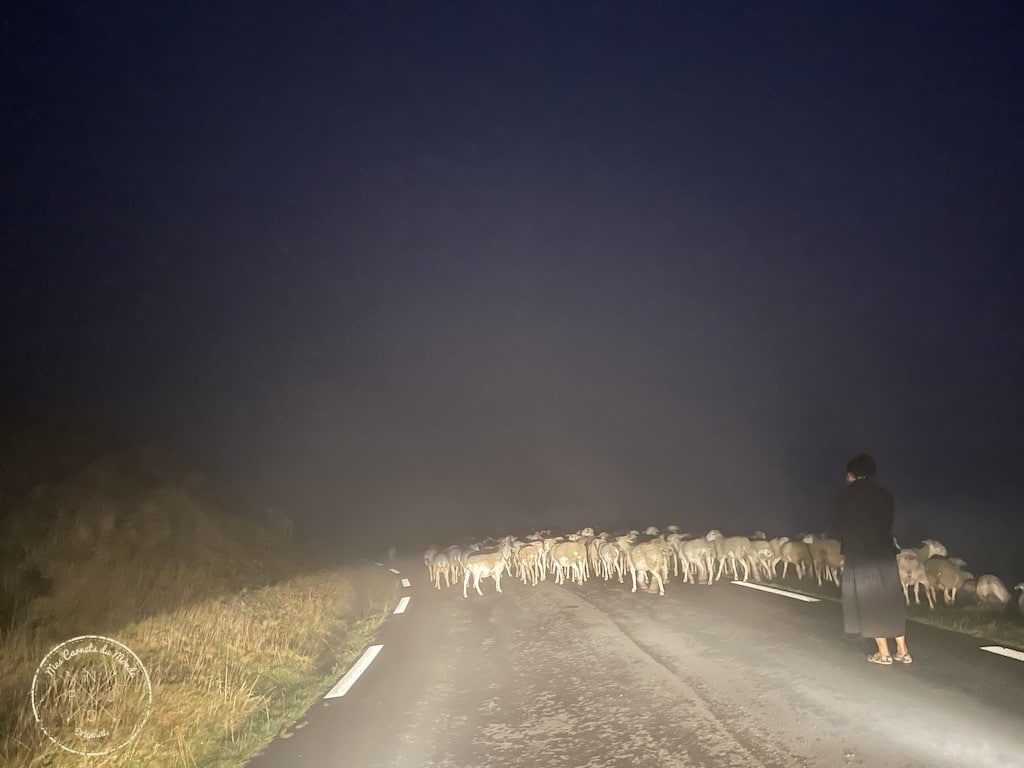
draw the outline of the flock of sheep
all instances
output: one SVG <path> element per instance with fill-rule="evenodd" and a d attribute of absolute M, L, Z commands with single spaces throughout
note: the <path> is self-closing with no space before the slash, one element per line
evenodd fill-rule
<path fill-rule="evenodd" d="M 480 579 L 493 577 L 497 592 L 501 592 L 501 577 L 506 574 L 534 587 L 550 575 L 558 585 L 568 580 L 581 585 L 592 576 L 623 583 L 628 573 L 635 593 L 640 586 L 663 595 L 670 572 L 684 582 L 712 584 L 726 574 L 733 580 L 764 581 L 786 576 L 791 566 L 798 579 L 815 579 L 819 586 L 828 581 L 840 586 L 843 563 L 840 542 L 823 534 L 806 534 L 793 539 L 778 537 L 770 539 L 760 530 L 751 536 L 725 536 L 716 529 L 699 538 L 682 532 L 674 525 L 662 531 L 654 527 L 622 534 L 596 533 L 590 528 L 555 537 L 550 531 L 539 531 L 518 539 L 512 536 L 442 549 L 432 546 L 423 554 L 432 584 L 438 589 L 463 583 L 463 597 L 467 597 L 470 583 L 481 596 Z M 903 548 L 896 556 L 906 601 L 920 603 L 922 589 L 932 610 L 940 590 L 945 604 L 954 606 L 958 593 L 970 602 L 1005 606 L 1013 597 L 1000 578 L 988 573 L 975 578 L 962 559 L 951 557 L 941 543 L 928 539 L 917 549 Z M 1013 588 L 1021 593 L 1017 605 L 1024 614 L 1024 581 Z"/>

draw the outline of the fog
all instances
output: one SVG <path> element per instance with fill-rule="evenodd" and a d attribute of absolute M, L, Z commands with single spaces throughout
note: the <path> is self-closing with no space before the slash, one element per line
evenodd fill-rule
<path fill-rule="evenodd" d="M 452 13 L 392 5 L 289 10 L 196 8 L 166 20 L 147 10 L 18 17 L 4 31 L 12 61 L 4 118 L 2 243 L 13 265 L 3 281 L 1 395 L 15 410 L 24 403 L 90 420 L 131 441 L 165 443 L 244 490 L 255 518 L 269 505 L 288 513 L 302 536 L 418 546 L 498 532 L 664 524 L 780 534 L 826 530 L 848 458 L 871 451 L 895 495 L 900 538 L 945 537 L 973 568 L 1024 579 L 1014 543 L 1021 540 L 1024 327 L 1021 316 L 1021 59 L 1015 27 L 997 13 L 901 10 L 858 15 L 822 4 L 783 16 L 768 7 L 688 9 L 685 5 L 537 6 L 514 3 Z"/>

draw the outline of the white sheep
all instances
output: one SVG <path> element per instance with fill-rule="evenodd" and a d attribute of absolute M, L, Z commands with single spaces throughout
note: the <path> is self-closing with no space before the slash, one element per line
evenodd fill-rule
<path fill-rule="evenodd" d="M 679 551 L 684 582 L 689 581 L 696 584 L 696 578 L 710 586 L 713 581 L 713 562 L 714 554 L 711 542 L 704 539 L 690 539 L 682 542 Z"/>
<path fill-rule="evenodd" d="M 997 576 L 990 574 L 984 574 L 979 576 L 976 582 L 976 595 L 979 602 L 1002 605 L 1006 605 L 1011 600 L 1011 594 L 1004 584 Z"/>
<path fill-rule="evenodd" d="M 480 579 L 489 576 L 494 578 L 497 594 L 502 592 L 500 584 L 501 575 L 505 572 L 511 555 L 511 547 L 504 542 L 498 552 L 484 552 L 476 551 L 466 556 L 464 568 L 463 589 L 463 597 L 467 598 L 468 587 L 471 580 L 476 591 L 482 596 L 483 592 L 480 588 Z"/>
<path fill-rule="evenodd" d="M 839 576 L 842 563 L 840 551 L 841 547 L 840 542 L 835 539 L 820 538 L 809 534 L 802 539 L 808 546 L 810 553 L 813 570 L 819 587 L 821 586 L 823 577 L 833 582 L 837 587 L 840 583 Z"/>
<path fill-rule="evenodd" d="M 424 563 L 428 571 L 430 583 L 434 583 L 433 561 L 438 552 L 438 548 L 435 546 L 430 546 L 424 553 Z"/>
<path fill-rule="evenodd" d="M 650 573 L 657 583 L 659 595 L 665 595 L 663 575 L 667 569 L 664 546 L 662 541 L 657 540 L 653 541 L 644 542 L 631 547 L 627 553 L 627 560 L 633 584 L 631 592 L 636 592 L 638 587 L 637 577 L 638 573 Z"/>
<path fill-rule="evenodd" d="M 440 552 L 434 555 L 430 569 L 433 576 L 433 583 L 436 589 L 441 589 L 440 582 L 443 575 L 446 587 L 452 586 L 452 571 L 450 558 L 446 553 Z"/>
<path fill-rule="evenodd" d="M 601 542 L 598 548 L 598 555 L 599 563 L 597 569 L 599 575 L 607 581 L 617 574 L 619 583 L 623 583 L 624 571 L 624 553 L 615 542 Z"/>
<path fill-rule="evenodd" d="M 916 604 L 920 605 L 920 587 L 923 586 L 931 609 L 935 609 L 935 590 L 915 549 L 902 549 L 897 556 L 897 563 L 907 606 L 910 604 L 909 589 L 913 590 Z"/>
<path fill-rule="evenodd" d="M 921 542 L 921 546 L 915 550 L 923 564 L 932 557 L 948 557 L 948 552 L 945 546 L 936 540 L 926 539 Z"/>
<path fill-rule="evenodd" d="M 442 553 L 448 561 L 448 567 L 450 571 L 451 579 L 452 584 L 456 584 L 462 579 L 466 554 L 463 549 L 456 545 L 452 545 Z"/>
<path fill-rule="evenodd" d="M 720 580 L 727 563 L 734 579 L 739 579 L 746 583 L 749 579 L 751 562 L 756 558 L 750 539 L 744 536 L 718 537 L 711 542 L 718 562 L 718 569 L 714 580 Z M 738 571 L 741 564 L 743 568 L 743 575 L 741 580 Z"/>
<path fill-rule="evenodd" d="M 813 567 L 813 562 L 808 544 L 802 541 L 784 541 L 780 547 L 780 561 L 783 565 L 782 577 L 785 578 L 790 564 L 794 565 L 797 577 L 802 580 L 808 569 Z"/>
<path fill-rule="evenodd" d="M 956 594 L 962 585 L 971 578 L 971 574 L 962 570 L 946 558 L 939 556 L 929 558 L 924 564 L 925 570 L 933 587 L 937 590 L 942 589 L 944 601 L 948 605 L 955 604 Z"/>
<path fill-rule="evenodd" d="M 517 566 L 518 575 L 524 584 L 537 585 L 542 576 L 541 565 L 541 543 L 534 541 L 515 550 L 515 556 L 514 560 Z"/>
<path fill-rule="evenodd" d="M 776 560 L 774 550 L 770 542 L 764 539 L 751 539 L 751 545 L 754 555 L 755 579 L 759 581 L 763 578 L 767 579 L 771 578 Z"/>
<path fill-rule="evenodd" d="M 585 578 L 586 557 L 586 548 L 581 542 L 572 540 L 558 543 L 550 551 L 550 562 L 553 566 L 556 578 L 554 583 L 561 584 L 565 582 L 565 574 L 568 569 L 570 576 L 570 580 L 582 586 Z"/>
<path fill-rule="evenodd" d="M 678 576 L 680 568 L 683 562 L 681 552 L 682 545 L 685 540 L 685 536 L 677 532 L 670 532 L 665 535 L 664 539 L 668 547 L 669 557 L 673 571 L 673 576 Z M 684 573 L 684 581 L 686 580 Z"/>

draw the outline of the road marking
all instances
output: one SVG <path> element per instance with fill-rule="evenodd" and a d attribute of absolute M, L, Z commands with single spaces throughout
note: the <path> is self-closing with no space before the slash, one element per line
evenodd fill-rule
<path fill-rule="evenodd" d="M 400 574 L 400 571 L 394 568 L 389 568 L 389 571 L 394 574 L 396 575 Z"/>
<path fill-rule="evenodd" d="M 788 597 L 806 602 L 818 602 L 820 599 L 800 594 L 752 583 L 739 581 L 732 581 L 731 583 L 736 585 L 764 591 Z"/>
<path fill-rule="evenodd" d="M 1019 661 L 1024 661 L 1024 652 L 999 646 L 982 646 L 981 650 L 1015 659 Z"/>
<path fill-rule="evenodd" d="M 383 563 L 379 562 L 376 562 L 374 563 L 376 566 L 383 567 Z"/>
<path fill-rule="evenodd" d="M 399 602 L 394 611 L 394 614 L 399 614 L 404 613 L 411 599 L 409 596 L 406 596 L 401 598 Z"/>
<path fill-rule="evenodd" d="M 401 584 L 402 586 L 407 588 L 411 586 L 410 582 L 408 578 L 402 578 L 401 580 Z"/>
<path fill-rule="evenodd" d="M 324 697 L 326 699 L 344 696 L 361 675 L 366 670 L 383 647 L 383 645 L 374 645 L 367 648 L 359 659 L 355 664 Z"/>

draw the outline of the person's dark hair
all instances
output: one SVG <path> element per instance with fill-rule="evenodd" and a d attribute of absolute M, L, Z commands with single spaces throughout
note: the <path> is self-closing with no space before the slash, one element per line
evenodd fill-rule
<path fill-rule="evenodd" d="M 873 477 L 877 470 L 876 460 L 868 454 L 863 453 L 850 460 L 847 464 L 846 470 L 856 478 L 861 479 L 869 479 Z"/>

